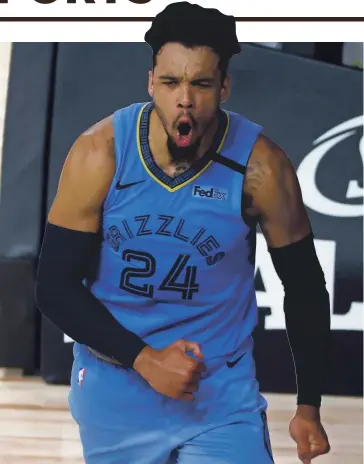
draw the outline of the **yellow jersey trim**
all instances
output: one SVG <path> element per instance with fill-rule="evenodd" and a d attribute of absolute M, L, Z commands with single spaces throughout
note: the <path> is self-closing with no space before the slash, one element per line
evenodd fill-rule
<path fill-rule="evenodd" d="M 141 109 L 138 117 L 136 130 L 137 132 L 136 136 L 137 142 L 138 151 L 141 162 L 147 173 L 159 184 L 167 190 L 172 193 L 178 190 L 197 179 L 201 174 L 206 171 L 211 164 L 212 164 L 213 160 L 209 161 L 198 173 L 186 181 L 172 188 L 167 185 L 152 173 L 146 164 L 142 152 L 140 142 L 140 123 L 143 112 L 145 108 L 149 103 L 146 103 Z M 217 151 L 220 152 L 225 142 L 230 126 L 230 117 L 228 113 L 224 110 L 223 110 L 227 118 L 227 122 L 223 137 L 221 141 Z"/>

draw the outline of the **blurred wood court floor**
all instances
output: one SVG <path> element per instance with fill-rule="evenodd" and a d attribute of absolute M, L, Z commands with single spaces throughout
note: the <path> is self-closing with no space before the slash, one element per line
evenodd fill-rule
<path fill-rule="evenodd" d="M 0 379 L 0 464 L 52 464 L 56 463 L 79 464 L 84 463 L 77 428 L 68 411 L 67 398 L 69 387 L 48 385 L 38 378 Z M 313 460 L 312 464 L 363 464 L 363 398 L 325 397 L 323 401 L 322 419 L 330 440 L 332 448 L 330 454 Z M 293 395 L 265 394 L 269 407 L 268 416 L 272 445 L 276 464 L 299 464 L 294 443 L 288 434 L 288 425 L 295 407 L 295 399 Z"/>

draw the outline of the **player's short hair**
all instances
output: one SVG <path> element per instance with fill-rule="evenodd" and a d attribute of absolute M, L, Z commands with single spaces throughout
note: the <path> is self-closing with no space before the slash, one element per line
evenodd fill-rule
<path fill-rule="evenodd" d="M 173 42 L 180 43 L 186 47 L 191 48 L 198 46 L 209 46 L 220 58 L 219 65 L 222 83 L 226 76 L 229 63 L 232 56 L 241 52 L 240 46 L 236 34 L 236 25 L 234 17 L 225 15 L 216 9 L 202 7 L 198 5 L 184 1 L 170 4 L 160 13 L 155 18 L 151 27 L 145 35 L 145 40 L 151 48 L 153 52 L 153 69 L 156 65 L 157 56 L 160 50 L 166 43 Z"/>

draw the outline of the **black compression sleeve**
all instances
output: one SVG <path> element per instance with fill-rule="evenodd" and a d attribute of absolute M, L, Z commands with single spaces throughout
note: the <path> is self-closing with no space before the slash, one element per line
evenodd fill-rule
<path fill-rule="evenodd" d="M 83 279 L 88 276 L 92 268 L 95 257 L 98 256 L 100 243 L 99 234 L 72 230 L 60 227 L 47 223 L 40 256 L 35 289 L 35 296 L 37 305 L 42 314 L 67 335 L 77 342 L 86 345 L 107 356 L 113 358 L 127 367 L 132 368 L 135 358 L 146 345 L 140 338 L 122 326 L 112 315 L 108 310 L 83 284 Z"/>
<path fill-rule="evenodd" d="M 298 242 L 281 248 L 268 248 L 277 273 L 281 280 L 285 291 L 284 307 L 287 333 L 295 364 L 298 393 L 297 404 L 304 404 L 319 407 L 321 403 L 322 389 L 328 362 L 330 335 L 330 303 L 323 272 L 317 257 L 312 234 Z"/>

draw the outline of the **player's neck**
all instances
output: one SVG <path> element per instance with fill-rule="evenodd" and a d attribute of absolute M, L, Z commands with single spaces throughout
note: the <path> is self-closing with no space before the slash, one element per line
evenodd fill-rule
<path fill-rule="evenodd" d="M 167 146 L 167 135 L 163 126 L 155 110 L 153 110 L 150 117 L 149 138 L 149 146 L 155 162 L 165 173 L 171 177 L 181 174 L 190 167 L 207 152 L 211 145 L 214 137 L 218 128 L 219 121 L 218 114 L 213 120 L 203 136 L 195 159 L 190 161 L 181 160 L 179 161 L 173 160 Z"/>

